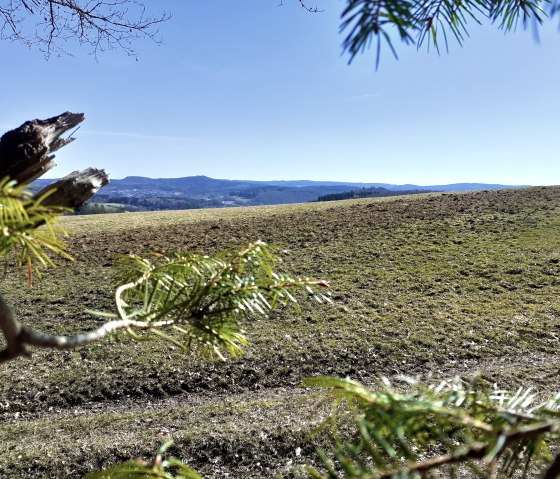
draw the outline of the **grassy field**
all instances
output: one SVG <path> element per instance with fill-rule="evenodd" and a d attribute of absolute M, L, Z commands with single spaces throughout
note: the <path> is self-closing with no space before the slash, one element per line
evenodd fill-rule
<path fill-rule="evenodd" d="M 260 238 L 276 246 L 284 260 L 282 269 L 296 274 L 323 278 L 331 282 L 334 306 L 302 302 L 302 315 L 288 309 L 247 323 L 251 344 L 242 360 L 223 362 L 203 360 L 156 342 L 137 343 L 120 336 L 70 352 L 36 351 L 31 359 L 20 359 L 0 367 L 0 476 L 13 479 L 33 477 L 78 478 L 91 469 L 131 457 L 148 457 L 167 438 L 175 441 L 172 451 L 211 478 L 266 478 L 313 457 L 313 443 L 303 440 L 321 417 L 321 409 L 297 386 L 304 376 L 323 374 L 346 376 L 368 382 L 379 376 L 395 377 L 402 374 L 428 379 L 480 374 L 490 382 L 510 389 L 522 384 L 544 392 L 560 390 L 558 343 L 560 332 L 560 186 L 519 190 L 429 195 L 271 207 L 66 217 L 63 224 L 76 233 L 68 240 L 75 261 L 43 273 L 43 279 L 31 290 L 12 272 L 3 279 L 3 293 L 23 322 L 46 332 L 75 332 L 94 327 L 99 321 L 85 310 L 112 310 L 111 268 L 116 254 L 131 252 L 198 250 L 212 253 Z"/>

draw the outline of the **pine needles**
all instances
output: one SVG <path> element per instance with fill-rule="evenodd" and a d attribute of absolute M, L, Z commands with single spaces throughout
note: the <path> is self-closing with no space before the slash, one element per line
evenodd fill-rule
<path fill-rule="evenodd" d="M 557 15 L 559 10 L 557 1 L 529 0 L 500 0 L 496 1 L 478 0 L 430 0 L 426 1 L 412 0 L 349 0 L 341 15 L 342 19 L 340 30 L 347 32 L 343 45 L 344 51 L 349 52 L 351 62 L 356 55 L 369 48 L 374 38 L 376 39 L 376 65 L 379 65 L 382 40 L 386 43 L 392 52 L 397 57 L 393 42 L 397 36 L 402 42 L 420 47 L 426 42 L 428 47 L 432 46 L 439 52 L 442 43 L 448 51 L 448 38 L 454 38 L 461 45 L 469 35 L 468 23 L 481 24 L 481 19 L 486 19 L 495 24 L 504 32 L 513 31 L 521 24 L 525 28 L 531 21 L 536 25 L 542 24 L 545 18 Z"/>
<path fill-rule="evenodd" d="M 17 267 L 27 265 L 30 281 L 33 266 L 36 262 L 43 266 L 55 266 L 51 256 L 52 254 L 72 259 L 66 252 L 66 244 L 62 238 L 68 234 L 64 229 L 56 225 L 57 220 L 68 209 L 61 207 L 43 205 L 44 201 L 53 192 L 51 191 L 35 199 L 25 186 L 17 185 L 15 181 L 5 178 L 0 181 L 0 256 L 4 257 L 15 256 Z"/>
<path fill-rule="evenodd" d="M 469 469 L 471 477 L 510 477 L 520 474 L 525 478 L 538 467 L 553 461 L 552 447 L 560 437 L 560 393 L 538 404 L 530 390 L 522 388 L 513 394 L 502 391 L 488 390 L 479 379 L 467 382 L 457 378 L 427 387 L 409 380 L 410 393 L 400 393 L 385 379 L 379 382 L 379 388 L 371 389 L 348 379 L 318 377 L 305 380 L 304 386 L 327 388 L 338 406 L 345 401 L 356 414 L 354 432 L 342 440 L 336 433 L 332 451 L 319 451 L 326 471 L 308 467 L 303 469 L 308 477 L 315 479 L 357 479 L 423 477 L 443 468 L 444 476 L 455 477 L 460 467 Z M 329 419 L 336 423 L 336 415 Z"/>
<path fill-rule="evenodd" d="M 120 258 L 114 278 L 117 288 L 115 297 L 118 314 L 121 320 L 134 320 L 151 324 L 150 332 L 183 349 L 200 348 L 203 353 L 215 355 L 224 360 L 223 351 L 234 357 L 240 356 L 247 341 L 240 319 L 255 315 L 263 315 L 279 306 L 297 303 L 295 296 L 298 291 L 304 291 L 318 302 L 331 301 L 327 295 L 315 292 L 312 288 L 316 286 L 328 287 L 327 282 L 295 277 L 273 270 L 279 260 L 262 241 L 257 241 L 238 251 L 225 253 L 214 258 L 197 253 L 177 254 L 169 256 L 155 255 L 144 257 L 129 255 Z M 137 332 L 129 327 L 128 332 L 134 337 L 140 339 Z"/>

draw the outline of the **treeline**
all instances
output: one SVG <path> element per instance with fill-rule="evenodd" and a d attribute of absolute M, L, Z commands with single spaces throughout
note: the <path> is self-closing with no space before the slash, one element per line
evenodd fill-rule
<path fill-rule="evenodd" d="M 405 190 L 395 191 L 380 187 L 375 187 L 365 188 L 365 187 L 360 190 L 353 190 L 345 192 L 328 194 L 320 196 L 316 201 L 320 202 L 323 201 L 334 201 L 350 199 L 383 197 L 417 194 L 430 192 L 430 190 Z"/>
<path fill-rule="evenodd" d="M 87 203 L 76 209 L 73 213 L 75 215 L 84 215 L 101 214 L 120 213 L 124 213 L 125 209 L 121 206 L 113 205 L 109 205 L 93 203 Z"/>
<path fill-rule="evenodd" d="M 223 207 L 223 203 L 217 200 L 211 200 L 187 198 L 181 198 L 157 196 L 137 197 L 98 195 L 95 196 L 95 203 L 106 203 L 122 205 L 127 209 L 126 206 L 131 206 L 130 210 L 143 211 L 177 210 L 188 209 L 210 208 Z"/>

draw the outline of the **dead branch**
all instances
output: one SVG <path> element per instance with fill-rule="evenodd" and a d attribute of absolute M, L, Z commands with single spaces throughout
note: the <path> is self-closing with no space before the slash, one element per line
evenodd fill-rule
<path fill-rule="evenodd" d="M 34 195 L 38 197 L 50 190 L 54 189 L 55 191 L 47 197 L 43 203 L 44 205 L 63 206 L 74 209 L 80 207 L 102 187 L 109 183 L 109 178 L 105 171 L 93 168 L 89 168 L 80 172 L 75 171 L 51 184 Z"/>
<path fill-rule="evenodd" d="M 66 112 L 60 115 L 44 120 L 34 120 L 26 122 L 19 127 L 4 134 L 0 139 L 0 178 L 9 177 L 20 183 L 29 183 L 40 177 L 56 165 L 54 153 L 74 140 L 73 136 L 63 137 L 64 134 L 73 129 L 85 119 L 84 114 Z M 40 196 L 49 190 L 56 189 L 45 201 L 44 205 L 55 205 L 76 208 L 82 205 L 102 187 L 109 182 L 108 176 L 104 170 L 89 168 L 81 172 L 76 171 L 57 181 L 40 191 L 34 197 Z"/>
<path fill-rule="evenodd" d="M 77 44 L 88 46 L 95 57 L 99 51 L 119 48 L 129 55 L 134 55 L 133 42 L 141 38 L 147 38 L 159 44 L 157 25 L 172 18 L 167 12 L 154 15 L 148 13 L 143 0 L 12 0 L 4 5 L 0 5 L 0 40 L 16 41 L 29 46 L 38 46 L 48 56 L 53 53 L 68 53 L 65 45 L 74 40 Z"/>
<path fill-rule="evenodd" d="M 0 139 L 0 178 L 8 176 L 19 183 L 28 183 L 38 178 L 55 166 L 53 153 L 74 140 L 72 136 L 65 138 L 61 137 L 67 132 L 73 129 L 85 119 L 84 114 L 66 112 L 60 115 L 44 120 L 36 120 L 28 121 L 19 127 L 4 134 Z"/>
<path fill-rule="evenodd" d="M 312 7 L 308 5 L 308 3 L 304 0 L 298 0 L 299 3 L 302 8 L 307 11 L 311 13 L 316 13 L 323 12 L 323 10 L 321 10 L 316 6 Z M 283 1 L 285 0 L 280 0 L 279 6 L 283 6 Z"/>
<path fill-rule="evenodd" d="M 49 119 L 28 121 L 21 126 L 4 134 L 0 139 L 0 178 L 9 177 L 20 183 L 28 183 L 38 178 L 54 166 L 54 153 L 72 141 L 72 137 L 63 138 L 64 133 L 74 128 L 84 120 L 84 115 L 67 112 Z M 147 323 L 136 322 L 124 319 L 107 323 L 94 331 L 76 336 L 56 336 L 37 333 L 21 325 L 14 317 L 10 308 L 0 295 L 0 327 L 6 343 L 4 350 L 0 351 L 0 363 L 22 356 L 29 356 L 28 345 L 61 349 L 72 348 L 98 340 L 112 331 L 132 326 L 143 329 L 154 326 Z M 89 168 L 81 172 L 76 171 L 46 187 L 35 195 L 36 199 L 50 191 L 52 193 L 44 200 L 43 205 L 53 205 L 78 208 L 110 180 L 104 170 Z"/>

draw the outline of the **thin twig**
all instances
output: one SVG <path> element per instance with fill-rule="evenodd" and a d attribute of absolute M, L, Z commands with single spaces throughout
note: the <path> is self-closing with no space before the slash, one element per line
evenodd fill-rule
<path fill-rule="evenodd" d="M 323 10 L 319 10 L 318 6 L 312 7 L 308 6 L 305 0 L 298 0 L 302 8 L 307 11 L 311 13 L 319 13 L 325 11 Z M 282 6 L 283 6 L 283 0 L 280 0 L 279 4 L 277 5 Z"/>
<path fill-rule="evenodd" d="M 39 333 L 21 325 L 14 317 L 8 305 L 0 294 L 0 327 L 6 341 L 6 348 L 0 352 L 0 363 L 14 359 L 20 356 L 30 356 L 26 346 L 32 346 L 62 350 L 76 348 L 96 341 L 115 331 L 132 327 L 146 330 L 171 325 L 174 321 L 168 320 L 156 322 L 138 321 L 127 319 L 122 319 L 109 322 L 92 331 L 81 334 L 69 336 L 61 336 Z"/>

